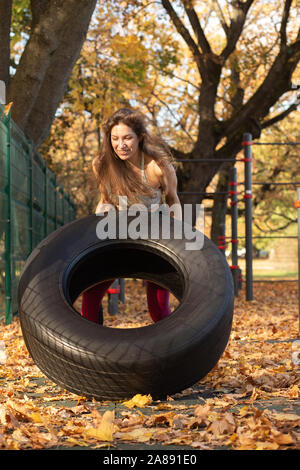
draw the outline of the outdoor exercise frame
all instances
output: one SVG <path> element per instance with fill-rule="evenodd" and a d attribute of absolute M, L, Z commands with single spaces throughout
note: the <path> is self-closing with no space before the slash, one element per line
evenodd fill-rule
<path fill-rule="evenodd" d="M 300 142 L 252 142 L 252 134 L 244 134 L 244 136 L 242 144 L 244 148 L 245 162 L 245 189 L 244 198 L 250 201 L 245 206 L 246 232 L 245 234 L 246 238 L 246 300 L 253 300 L 253 280 L 252 265 L 253 261 L 252 256 L 252 243 L 253 239 L 252 232 L 252 185 L 266 185 L 264 184 L 287 186 L 292 186 L 296 188 L 296 193 L 295 208 L 297 209 L 298 229 L 297 237 L 291 237 L 298 239 L 298 301 L 299 323 L 299 331 L 300 329 L 300 182 L 252 182 L 251 178 L 252 172 L 252 162 L 253 158 L 252 153 L 252 145 L 300 145 Z M 266 236 L 259 238 L 267 238 Z M 271 237 L 274 238 L 279 238 L 277 237 Z M 283 238 L 287 237 L 279 237 Z"/>
<path fill-rule="evenodd" d="M 209 159 L 178 159 L 176 162 L 205 164 L 218 162 L 227 163 L 232 162 L 228 192 L 231 199 L 231 243 L 232 247 L 231 256 L 232 265 L 230 266 L 233 277 L 235 294 L 237 296 L 241 279 L 240 270 L 238 264 L 238 238 L 245 238 L 245 245 L 246 251 L 245 255 L 246 287 L 246 301 L 253 301 L 253 235 L 252 231 L 253 219 L 253 213 L 252 200 L 253 196 L 252 189 L 253 185 L 261 185 L 268 184 L 272 185 L 293 186 L 297 189 L 297 198 L 295 202 L 295 207 L 298 212 L 298 236 L 289 238 L 298 238 L 298 285 L 299 319 L 299 330 L 300 328 L 300 227 L 300 182 L 252 182 L 252 163 L 253 159 L 252 150 L 252 145 L 300 145 L 300 142 L 253 142 L 251 133 L 244 133 L 243 138 L 242 145 L 244 153 L 244 157 L 240 159 L 219 159 L 215 158 Z M 243 198 L 245 205 L 245 237 L 238 236 L 237 226 L 238 216 L 238 184 L 244 184 Z M 177 194 L 188 195 L 202 195 L 203 199 L 210 198 L 218 194 L 226 194 L 226 192 L 221 192 L 209 193 L 197 191 L 195 192 L 180 192 Z M 234 165 L 237 162 L 244 162 L 244 183 L 237 182 L 237 170 Z M 225 230 L 219 237 L 219 249 L 225 251 L 226 245 Z M 266 236 L 254 238 L 270 238 Z M 272 238 L 287 238 L 273 236 Z"/>

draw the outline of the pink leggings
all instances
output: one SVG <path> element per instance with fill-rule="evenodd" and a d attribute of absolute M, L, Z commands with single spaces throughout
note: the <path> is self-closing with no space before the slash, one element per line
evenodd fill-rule
<path fill-rule="evenodd" d="M 169 305 L 169 291 L 147 280 L 146 282 L 147 301 L 150 315 L 153 321 L 156 322 L 168 316 L 171 312 Z M 94 286 L 86 291 L 82 295 L 82 299 L 81 316 L 95 323 L 99 323 L 99 311 L 102 300 L 109 286 L 115 281 L 110 280 Z"/>

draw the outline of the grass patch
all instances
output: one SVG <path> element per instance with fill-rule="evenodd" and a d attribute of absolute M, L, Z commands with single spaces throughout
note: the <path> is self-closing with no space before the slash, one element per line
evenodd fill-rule
<path fill-rule="evenodd" d="M 253 279 L 256 280 L 266 279 L 269 280 L 273 279 L 276 280 L 286 280 L 284 279 L 293 280 L 297 280 L 298 278 L 298 273 L 295 271 L 271 271 L 273 272 L 265 271 L 254 272 L 253 275 Z"/>

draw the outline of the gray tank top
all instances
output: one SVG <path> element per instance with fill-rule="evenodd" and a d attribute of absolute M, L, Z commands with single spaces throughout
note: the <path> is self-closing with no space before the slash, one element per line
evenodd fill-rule
<path fill-rule="evenodd" d="M 162 192 L 161 188 L 157 188 L 159 189 L 154 190 L 154 195 L 151 197 L 144 196 L 140 196 L 141 202 L 148 208 L 146 209 L 151 209 L 151 205 L 158 204 L 162 203 Z M 144 167 L 144 154 L 142 151 L 141 167 L 142 171 L 142 175 L 143 181 L 147 183 L 147 180 Z M 107 188 L 109 191 L 109 187 L 107 184 Z"/>
<path fill-rule="evenodd" d="M 162 201 L 162 193 L 161 188 L 159 188 L 154 191 L 154 195 L 152 197 L 142 196 L 141 199 L 146 207 L 150 209 L 151 208 L 151 204 L 160 204 Z M 143 181 L 146 182 L 147 182 L 147 180 L 144 168 L 144 154 L 142 151 L 142 160 L 141 165 Z"/>

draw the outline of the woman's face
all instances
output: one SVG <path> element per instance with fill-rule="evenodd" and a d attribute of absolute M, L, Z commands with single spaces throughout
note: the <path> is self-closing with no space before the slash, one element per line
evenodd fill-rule
<path fill-rule="evenodd" d="M 111 130 L 111 143 L 114 150 L 120 159 L 125 160 L 132 159 L 137 161 L 139 154 L 139 139 L 136 133 L 130 127 L 122 123 L 117 124 Z"/>

